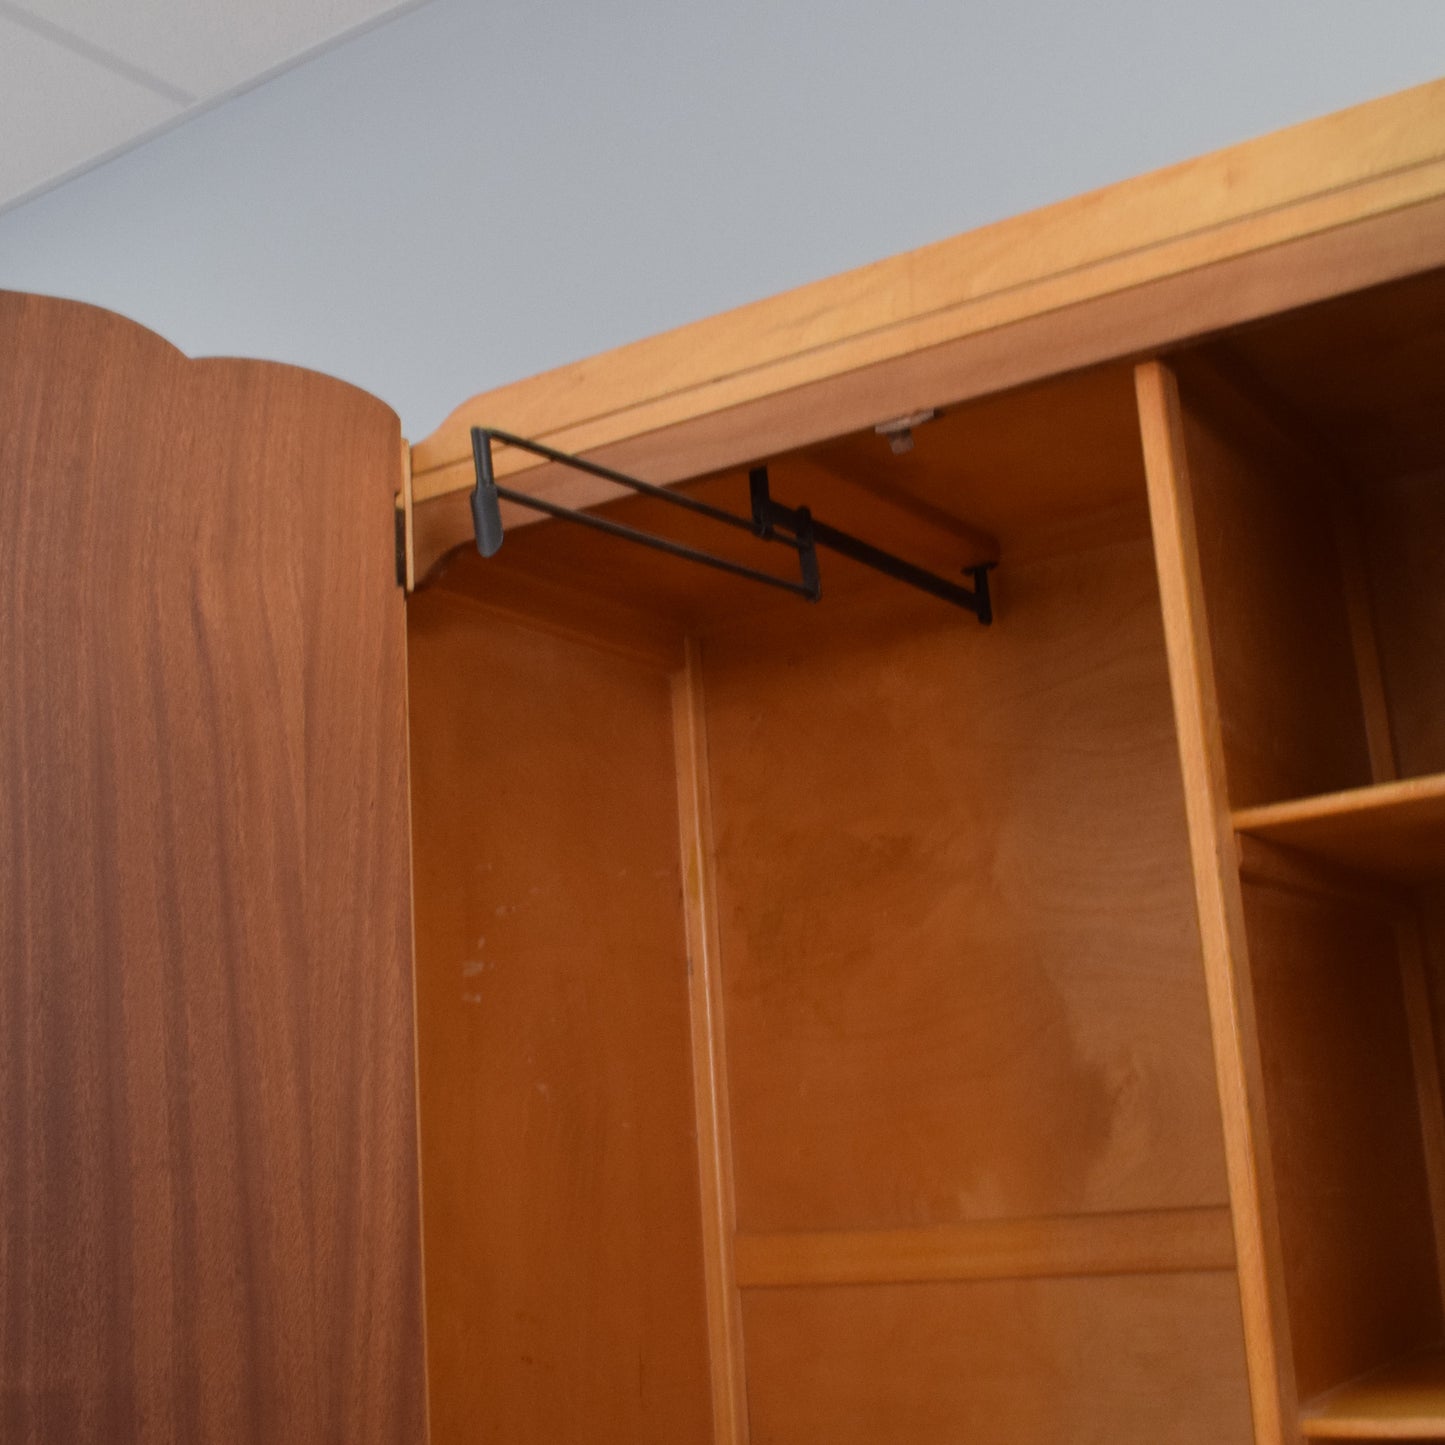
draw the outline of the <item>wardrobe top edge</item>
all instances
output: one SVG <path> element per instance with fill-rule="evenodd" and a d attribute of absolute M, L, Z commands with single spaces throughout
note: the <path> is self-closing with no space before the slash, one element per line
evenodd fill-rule
<path fill-rule="evenodd" d="M 1439 79 L 907 252 L 477 395 L 459 405 L 438 429 L 412 447 L 413 476 L 435 475 L 435 492 L 454 489 L 440 474 L 470 465 L 470 427 L 483 424 L 545 439 L 565 450 L 589 452 L 632 436 L 1052 313 L 1445 199 L 1445 79 Z"/>

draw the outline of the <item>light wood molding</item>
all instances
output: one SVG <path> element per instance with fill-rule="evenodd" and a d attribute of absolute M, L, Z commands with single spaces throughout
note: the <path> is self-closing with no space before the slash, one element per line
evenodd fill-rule
<path fill-rule="evenodd" d="M 736 1242 L 737 1283 L 744 1288 L 877 1284 L 1233 1270 L 1235 1258 L 1229 1209 L 1218 1207 L 989 1221 L 909 1229 L 739 1235 Z"/>
<path fill-rule="evenodd" d="M 1409 882 L 1423 882 L 1440 877 L 1445 868 L 1445 774 L 1439 774 L 1239 810 L 1232 815 L 1235 828 L 1250 835 L 1295 848 L 1330 862 L 1369 874 Z"/>
<path fill-rule="evenodd" d="M 1228 809 L 1224 759 L 1187 456 L 1184 451 L 1181 401 L 1175 374 L 1161 362 L 1149 362 L 1136 372 L 1140 419 L 1187 812 L 1233 1212 L 1256 1445 L 1285 1445 L 1296 1411 L 1288 1315 L 1283 1296 L 1280 1251 L 1237 857 Z"/>
<path fill-rule="evenodd" d="M 850 428 L 866 426 L 921 405 L 943 402 L 1146 348 L 1445 262 L 1445 231 L 1438 217 L 1445 192 L 1445 81 L 1437 81 L 856 270 L 473 398 L 413 449 L 416 501 L 434 505 L 472 487 L 468 428 L 485 423 L 544 438 L 564 450 L 607 455 L 616 465 L 645 464 L 650 478 L 669 483 L 739 461 L 710 436 L 676 436 L 677 429 L 790 396 L 809 416 L 753 427 L 756 446 L 799 445 L 839 430 L 839 392 L 819 408 L 813 388 L 867 374 L 871 401 L 848 400 Z M 574 505 L 591 505 L 617 494 L 606 483 L 561 477 L 555 467 L 502 451 L 497 472 L 543 495 L 561 491 Z M 983 381 L 973 385 L 954 352 L 960 342 L 981 346 L 1005 328 L 1011 332 L 1007 367 L 990 354 Z M 1210 275 L 1207 304 L 1192 295 L 1189 277 Z M 444 533 L 453 545 L 466 534 L 450 508 Z M 1025 334 L 1011 330 L 1039 320 L 1048 323 Z M 1081 325 L 1075 314 L 1105 306 Z M 1280 251 L 1302 247 L 1283 267 Z"/>
<path fill-rule="evenodd" d="M 1445 1434 L 1445 1348 L 1437 1348 L 1389 1365 L 1311 1402 L 1302 1412 L 1301 1425 L 1306 1439 L 1337 1439 L 1372 1441 L 1433 1439 Z"/>
<path fill-rule="evenodd" d="M 747 1445 L 748 1427 L 741 1314 L 734 1260 L 735 1215 L 721 972 L 712 853 L 712 814 L 707 761 L 706 721 L 701 664 L 697 642 L 687 642 L 685 666 L 673 676 L 672 694 L 685 917 L 687 935 L 694 1085 L 702 1217 L 702 1235 L 712 1389 L 715 1445 Z"/>
<path fill-rule="evenodd" d="M 1445 202 L 1442 198 L 1257 250 L 958 338 L 711 412 L 702 407 L 673 424 L 647 425 L 667 402 L 600 423 L 595 445 L 584 430 L 547 437 L 554 446 L 588 453 L 590 459 L 670 485 L 870 427 L 875 421 L 916 409 L 923 397 L 934 407 L 951 406 L 1113 360 L 1160 352 L 1194 338 L 1445 265 Z M 472 486 L 471 462 L 458 460 L 447 474 L 428 474 L 429 499 L 416 513 L 418 573 L 424 578 L 436 560 L 473 537 L 467 494 Z M 618 498 L 620 488 L 546 463 L 522 475 L 511 473 L 512 484 L 566 506 L 588 507 Z M 503 506 L 507 528 L 535 524 L 538 513 Z"/>

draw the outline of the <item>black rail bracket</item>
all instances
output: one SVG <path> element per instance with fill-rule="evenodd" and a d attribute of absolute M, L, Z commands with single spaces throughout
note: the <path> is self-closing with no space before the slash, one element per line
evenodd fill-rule
<path fill-rule="evenodd" d="M 813 547 L 822 547 L 975 614 L 982 625 L 992 624 L 993 616 L 988 574 L 997 564 L 991 562 L 961 569 L 973 581 L 972 589 L 940 577 L 813 518 L 808 508 L 789 508 L 772 499 L 767 467 L 754 467 L 750 473 L 750 496 L 754 528 L 759 536 L 770 539 L 780 536 L 806 537 Z"/>

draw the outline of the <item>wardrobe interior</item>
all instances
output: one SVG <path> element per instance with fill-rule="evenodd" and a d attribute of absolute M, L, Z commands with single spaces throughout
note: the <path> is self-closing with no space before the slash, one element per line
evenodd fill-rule
<path fill-rule="evenodd" d="M 1240 1269 L 1262 1271 L 1290 1430 L 1364 1438 L 1403 1397 L 1387 1372 L 1431 1371 L 1441 1337 L 1445 1151 L 1440 1052 L 1445 956 L 1445 276 L 1433 273 L 1272 319 L 1164 357 L 1173 409 L 1153 417 L 1133 359 L 938 408 L 900 452 L 863 417 L 844 435 L 765 461 L 774 498 L 946 576 L 992 561 L 993 623 L 824 551 L 818 604 L 554 520 L 514 526 L 495 558 L 453 552 L 408 602 L 420 1120 L 432 1440 L 437 1444 L 566 1440 L 864 1445 L 1129 1440 L 1211 1445 L 1253 1438 Z M 1200 925 L 1171 653 L 1207 678 L 1199 732 L 1217 742 L 1228 790 L 1215 807 L 1244 930 L 1212 997 Z M 1222 1000 L 1241 1022 L 1265 1257 L 1237 1258 L 1222 1069 Z M 627 498 L 601 514 L 786 574 L 791 554 L 645 497 Z M 1181 491 L 1191 522 L 1182 557 L 1155 552 L 1160 496 Z M 747 514 L 747 467 L 690 483 L 687 493 Z M 1141 432 L 1169 435 L 1177 470 L 1149 476 Z M 1333 1392 L 1382 1366 L 1372 1406 Z M 1199 608 L 1166 612 L 1166 565 Z"/>

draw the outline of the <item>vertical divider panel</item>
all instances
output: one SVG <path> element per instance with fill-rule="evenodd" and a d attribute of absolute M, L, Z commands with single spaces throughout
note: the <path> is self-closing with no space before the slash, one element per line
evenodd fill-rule
<path fill-rule="evenodd" d="M 1183 780 L 1224 1136 L 1255 1433 L 1258 1445 L 1278 1445 L 1296 1438 L 1297 1402 L 1283 1289 L 1278 1228 L 1236 844 L 1230 814 L 1211 645 L 1208 630 L 1178 385 L 1172 370 L 1157 360 L 1136 368 L 1136 390 Z"/>
<path fill-rule="evenodd" d="M 749 1437 L 741 1311 L 735 1264 L 735 1202 L 726 1063 L 723 994 L 712 846 L 712 822 L 700 645 L 689 639 L 683 668 L 673 676 L 673 713 L 687 945 L 704 1262 L 715 1445 L 746 1445 Z"/>
<path fill-rule="evenodd" d="M 1418 909 L 1407 904 L 1400 909 L 1397 923 L 1403 992 L 1410 1033 L 1411 1054 L 1419 1100 L 1423 1148 L 1429 1188 L 1436 1257 L 1442 1301 L 1445 1305 L 1445 1105 L 1442 1101 L 1439 1049 L 1432 1013 L 1428 973 L 1425 921 Z"/>

